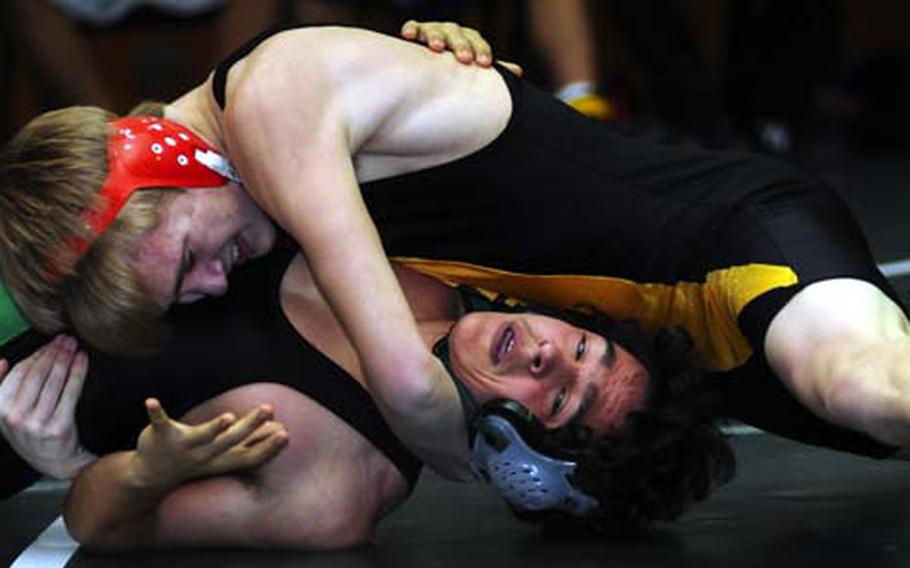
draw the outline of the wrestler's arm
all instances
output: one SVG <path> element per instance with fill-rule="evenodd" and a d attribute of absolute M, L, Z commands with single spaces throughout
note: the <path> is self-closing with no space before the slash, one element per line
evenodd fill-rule
<path fill-rule="evenodd" d="M 305 252 L 317 282 L 359 354 L 372 393 L 389 425 L 416 454 L 445 476 L 467 478 L 467 445 L 463 417 L 454 386 L 443 368 L 426 347 L 383 250 L 382 244 L 361 195 L 352 159 L 370 134 L 368 120 L 378 124 L 409 107 L 403 97 L 422 95 L 388 84 L 396 76 L 382 56 L 395 57 L 395 52 L 352 56 L 352 45 L 333 41 L 338 31 L 320 32 L 309 30 L 276 38 L 263 55 L 253 54 L 231 93 L 224 120 L 228 149 L 250 192 L 259 205 L 295 238 Z M 401 43 L 401 50 L 414 48 Z"/>
<path fill-rule="evenodd" d="M 257 467 L 272 458 L 284 445 L 287 434 L 280 424 L 269 420 L 272 411 L 261 406 L 238 420 L 226 413 L 196 427 L 170 420 L 156 401 L 150 400 L 148 404 L 151 423 L 142 433 L 136 450 L 107 455 L 86 468 L 74 481 L 67 498 L 64 514 L 68 529 L 74 538 L 87 547 L 96 550 L 125 550 L 151 547 L 241 545 L 252 546 L 253 525 L 261 518 L 256 513 L 262 508 L 253 484 L 240 477 L 220 474 Z"/>
<path fill-rule="evenodd" d="M 773 319 L 766 334 L 765 347 L 769 364 L 798 398 L 816 414 L 836 424 L 864 432 L 882 443 L 910 448 L 910 324 L 900 308 L 874 285 L 855 279 L 835 279 L 812 284 L 796 295 Z"/>

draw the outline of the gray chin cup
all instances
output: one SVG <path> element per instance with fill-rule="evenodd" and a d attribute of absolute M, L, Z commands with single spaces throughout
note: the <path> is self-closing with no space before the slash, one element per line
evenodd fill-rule
<path fill-rule="evenodd" d="M 486 481 L 511 505 L 519 509 L 534 511 L 558 510 L 577 516 L 585 516 L 599 506 L 597 500 L 572 486 L 568 478 L 576 470 L 576 463 L 549 457 L 531 448 L 522 438 L 518 431 L 506 418 L 496 415 L 490 415 L 479 418 L 471 456 L 471 468 L 476 476 Z"/>

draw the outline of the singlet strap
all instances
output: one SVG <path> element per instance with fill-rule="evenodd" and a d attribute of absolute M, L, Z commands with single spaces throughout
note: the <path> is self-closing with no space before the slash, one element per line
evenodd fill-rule
<path fill-rule="evenodd" d="M 213 73 L 212 84 L 213 95 L 220 109 L 224 112 L 226 105 L 226 86 L 227 76 L 230 69 L 236 62 L 245 57 L 260 44 L 271 36 L 290 28 L 284 25 L 283 27 L 272 27 L 260 33 L 243 44 L 231 53 L 217 65 Z"/>

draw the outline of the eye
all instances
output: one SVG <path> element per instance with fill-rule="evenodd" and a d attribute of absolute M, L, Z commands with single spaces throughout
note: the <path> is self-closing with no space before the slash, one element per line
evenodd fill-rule
<path fill-rule="evenodd" d="M 554 399 L 553 404 L 551 410 L 551 416 L 556 416 L 562 408 L 566 400 L 567 396 L 567 389 L 563 387 Z"/>
<path fill-rule="evenodd" d="M 587 342 L 587 338 L 585 334 L 583 334 L 577 345 L 576 350 L 576 360 L 581 360 L 581 359 L 586 351 Z"/>

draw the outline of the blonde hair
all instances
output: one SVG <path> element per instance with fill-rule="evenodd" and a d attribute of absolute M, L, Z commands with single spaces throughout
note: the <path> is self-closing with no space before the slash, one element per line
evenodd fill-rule
<path fill-rule="evenodd" d="M 87 253 L 80 259 L 68 244 L 75 238 L 90 238 L 82 216 L 87 209 L 100 206 L 96 196 L 108 173 L 107 144 L 112 114 L 97 107 L 73 107 L 43 114 L 30 122 L 5 146 L 0 157 L 0 275 L 23 314 L 35 328 L 47 334 L 70 328 L 95 347 L 113 353 L 142 353 L 158 348 L 165 332 L 160 320 L 161 311 L 130 262 L 139 240 L 159 223 L 159 209 L 174 191 L 150 190 L 135 192 L 110 228 L 93 242 Z M 143 114 L 163 115 L 162 103 L 144 103 L 135 109 Z"/>

